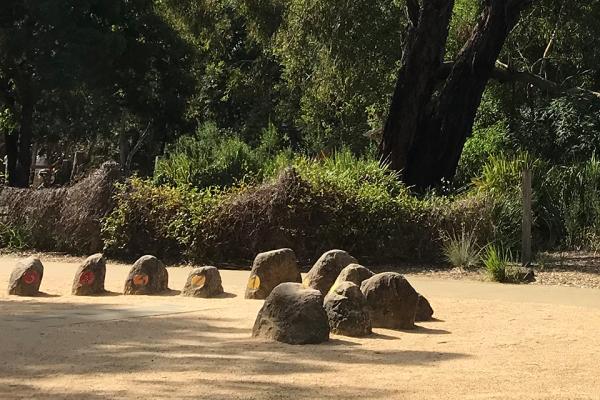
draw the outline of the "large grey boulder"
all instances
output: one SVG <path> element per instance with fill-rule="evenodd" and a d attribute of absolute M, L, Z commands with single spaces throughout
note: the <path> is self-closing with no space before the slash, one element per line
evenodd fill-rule
<path fill-rule="evenodd" d="M 168 291 L 168 273 L 166 268 L 162 261 L 151 255 L 145 255 L 138 259 L 134 264 L 129 273 L 125 283 L 124 295 L 142 295 L 157 294 L 163 292 Z"/>
<path fill-rule="evenodd" d="M 361 286 L 361 290 L 365 297 L 371 312 L 372 327 L 376 327 L 394 329 L 413 329 L 418 299 L 418 294 L 406 279 L 400 274 L 392 272 L 386 272 L 375 275 L 364 281 Z"/>
<path fill-rule="evenodd" d="M 182 295 L 186 296 L 204 298 L 209 298 L 216 297 L 224 293 L 221 276 L 217 268 L 213 266 L 204 266 L 206 267 L 197 268 L 191 271 L 188 277 L 182 293 Z"/>
<path fill-rule="evenodd" d="M 300 284 L 287 282 L 277 286 L 267 298 L 257 316 L 251 336 L 292 344 L 315 344 L 329 340 L 329 326 L 327 314 L 323 308 L 323 297 L 319 291 L 305 288 Z"/>
<path fill-rule="evenodd" d="M 428 300 L 423 296 L 419 293 L 418 298 L 417 308 L 415 316 L 415 321 L 427 321 L 431 320 L 434 313 L 434 311 L 431 306 Z"/>
<path fill-rule="evenodd" d="M 343 269 L 350 264 L 358 264 L 357 260 L 345 251 L 341 250 L 332 250 L 323 254 L 316 262 L 306 275 L 303 282 L 305 286 L 318 290 L 324 295 L 326 295 Z"/>
<path fill-rule="evenodd" d="M 75 275 L 72 286 L 72 295 L 82 296 L 99 295 L 106 292 L 104 286 L 106 270 L 106 263 L 102 254 L 94 254 L 86 259 L 79 267 Z"/>
<path fill-rule="evenodd" d="M 30 257 L 23 260 L 19 261 L 9 277 L 8 291 L 9 295 L 28 296 L 35 296 L 39 295 L 39 290 L 43 276 L 44 268 L 40 260 L 34 257 Z"/>
<path fill-rule="evenodd" d="M 335 334 L 348 336 L 359 337 L 365 336 L 371 334 L 371 321 L 369 312 L 365 297 L 358 286 L 351 282 L 346 281 L 341 283 L 324 298 L 324 308 L 327 313 L 331 332 Z"/>
<path fill-rule="evenodd" d="M 333 292 L 342 282 L 351 282 L 360 287 L 360 286 L 364 280 L 368 279 L 374 275 L 372 271 L 365 267 L 361 265 L 357 264 L 351 264 L 342 269 L 342 270 L 334 283 L 330 288 L 329 293 Z"/>
<path fill-rule="evenodd" d="M 280 284 L 286 282 L 302 282 L 300 271 L 298 267 L 296 256 L 293 250 L 286 248 L 258 254 L 253 263 L 245 294 L 245 299 L 266 299 L 274 288 Z"/>

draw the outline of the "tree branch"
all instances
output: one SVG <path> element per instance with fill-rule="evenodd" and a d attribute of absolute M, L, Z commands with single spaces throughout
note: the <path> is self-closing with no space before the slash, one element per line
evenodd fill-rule
<path fill-rule="evenodd" d="M 579 87 L 575 87 L 565 88 L 555 82 L 546 79 L 538 75 L 528 72 L 515 70 L 497 60 L 496 65 L 492 73 L 491 78 L 503 83 L 510 82 L 519 82 L 531 85 L 552 95 L 558 96 L 563 95 L 577 95 L 600 99 L 600 92 L 594 91 Z M 438 75 L 438 79 L 442 80 L 446 78 L 450 73 L 454 64 L 453 62 L 445 62 L 440 69 Z"/>

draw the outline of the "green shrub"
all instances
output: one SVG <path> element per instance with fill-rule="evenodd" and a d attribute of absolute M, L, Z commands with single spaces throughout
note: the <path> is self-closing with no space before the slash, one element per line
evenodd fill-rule
<path fill-rule="evenodd" d="M 438 226 L 433 221 L 430 202 L 414 198 L 389 170 L 380 167 L 376 160 L 357 158 L 342 150 L 333 157 L 318 162 L 303 156 L 292 158 L 282 155 L 275 157 L 270 167 L 275 175 L 261 184 L 242 184 L 222 190 L 194 190 L 187 187 L 162 187 L 143 180 L 133 179 L 121 187 L 116 198 L 117 207 L 105 221 L 104 234 L 107 252 L 112 255 L 132 257 L 149 252 L 168 258 L 183 258 L 196 261 L 215 260 L 251 260 L 258 252 L 280 247 L 292 247 L 302 260 L 314 259 L 324 251 L 334 248 L 343 248 L 365 260 L 381 261 L 386 260 L 432 258 L 439 253 L 437 238 Z"/>
<path fill-rule="evenodd" d="M 154 178 L 156 183 L 174 186 L 185 186 L 201 188 L 212 186 L 230 186 L 247 176 L 255 174 L 259 168 L 259 163 L 253 149 L 243 141 L 228 131 L 218 129 L 215 124 L 209 123 L 200 127 L 194 136 L 186 136 L 179 138 L 175 144 L 168 150 L 167 156 L 159 159 L 156 165 Z"/>
<path fill-rule="evenodd" d="M 510 250 L 497 247 L 493 245 L 489 245 L 486 249 L 482 260 L 487 273 L 489 277 L 492 281 L 504 283 L 505 282 L 517 282 L 517 273 L 515 268 L 512 264 L 512 255 Z"/>
<path fill-rule="evenodd" d="M 506 144 L 505 136 L 506 138 L 507 125 L 506 121 L 500 120 L 489 126 L 485 127 L 481 127 L 475 126 L 472 136 L 466 142 L 460 160 L 454 181 L 454 187 L 463 187 L 469 185 L 472 180 L 480 176 L 484 172 L 483 170 L 486 163 L 491 157 L 499 155 L 502 151 Z"/>
<path fill-rule="evenodd" d="M 474 231 L 467 232 L 463 226 L 459 235 L 454 232 L 446 238 L 443 248 L 444 255 L 447 261 L 453 266 L 459 268 L 467 268 L 475 266 L 480 262 L 480 250 L 477 244 L 477 240 Z"/>
<path fill-rule="evenodd" d="M 130 258 L 135 258 L 148 253 L 167 259 L 180 259 L 188 246 L 191 245 L 196 227 L 201 224 L 206 214 L 218 201 L 220 192 L 215 189 L 208 189 L 201 191 L 181 187 L 173 188 L 165 186 L 155 186 L 151 182 L 137 178 L 132 178 L 124 184 L 118 186 L 118 191 L 115 197 L 116 206 L 110 215 L 104 220 L 102 232 L 106 251 L 110 254 Z"/>
<path fill-rule="evenodd" d="M 291 158 L 291 152 L 288 148 L 288 140 L 286 136 L 280 134 L 271 123 L 261 133 L 260 140 L 254 148 L 229 130 L 219 129 L 214 123 L 206 123 L 199 128 L 195 135 L 180 137 L 172 147 L 167 150 L 167 155 L 158 159 L 155 167 L 154 182 L 170 186 L 191 187 L 200 189 L 212 186 L 224 188 L 233 186 L 245 180 L 261 181 L 264 173 L 272 172 L 273 159 L 281 153 L 284 157 Z"/>
<path fill-rule="evenodd" d="M 6 223 L 0 222 L 0 248 L 5 248 L 11 250 L 23 250 L 29 247 L 31 240 L 27 231 L 21 227 L 16 227 Z"/>

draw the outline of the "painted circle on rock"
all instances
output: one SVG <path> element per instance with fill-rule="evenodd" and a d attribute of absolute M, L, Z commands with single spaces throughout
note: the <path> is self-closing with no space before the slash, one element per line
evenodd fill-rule
<path fill-rule="evenodd" d="M 203 275 L 196 275 L 192 278 L 191 282 L 194 287 L 201 288 L 205 285 L 206 277 Z"/>
<path fill-rule="evenodd" d="M 148 275 L 144 274 L 135 274 L 133 278 L 133 283 L 137 286 L 146 286 L 148 283 L 149 279 Z"/>
<path fill-rule="evenodd" d="M 80 277 L 79 282 L 84 285 L 92 285 L 95 279 L 95 275 L 93 271 L 86 271 L 82 273 Z"/>
<path fill-rule="evenodd" d="M 22 278 L 23 282 L 28 285 L 30 285 L 38 282 L 39 277 L 37 272 L 29 270 L 25 272 Z"/>
<path fill-rule="evenodd" d="M 252 290 L 257 290 L 260 286 L 260 278 L 256 275 L 254 275 L 249 278 L 249 279 L 247 287 Z"/>

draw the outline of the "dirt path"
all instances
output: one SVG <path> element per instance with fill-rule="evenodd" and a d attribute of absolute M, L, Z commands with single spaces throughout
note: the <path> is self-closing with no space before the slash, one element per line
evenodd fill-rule
<path fill-rule="evenodd" d="M 2 255 L 0 263 L 0 399 L 96 399 L 115 398 L 138 399 L 162 398 L 183 399 L 344 399 L 349 398 L 372 399 L 600 399 L 600 290 L 536 286 L 511 286 L 465 281 L 446 281 L 408 276 L 413 285 L 430 299 L 440 321 L 424 323 L 416 331 L 404 332 L 377 329 L 372 338 L 360 339 L 333 336 L 328 345 L 292 346 L 251 340 L 250 331 L 261 302 L 243 300 L 247 272 L 222 271 L 225 290 L 232 294 L 229 298 L 205 300 L 175 296 L 119 296 L 128 266 L 109 265 L 106 286 L 114 295 L 104 297 L 82 298 L 69 295 L 70 283 L 77 265 L 74 261 L 47 262 L 42 289 L 48 296 L 36 298 L 7 297 L 5 287 L 16 258 Z M 169 270 L 171 289 L 182 289 L 189 267 Z"/>

